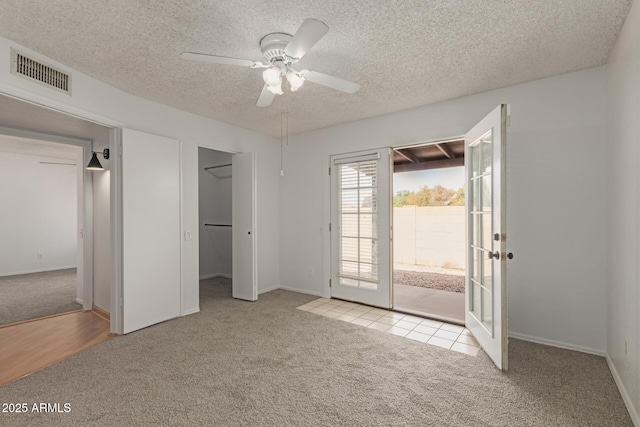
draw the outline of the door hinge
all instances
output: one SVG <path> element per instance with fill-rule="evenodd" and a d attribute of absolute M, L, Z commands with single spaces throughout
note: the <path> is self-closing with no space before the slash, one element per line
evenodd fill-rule
<path fill-rule="evenodd" d="M 507 115 L 506 120 L 506 127 L 509 128 L 510 126 L 510 115 Z"/>
<path fill-rule="evenodd" d="M 331 223 L 329 223 L 329 232 L 331 232 L 332 228 Z"/>
<path fill-rule="evenodd" d="M 120 307 L 123 307 L 123 298 L 121 295 L 120 300 Z"/>
<path fill-rule="evenodd" d="M 331 175 L 331 167 L 329 167 L 328 170 L 328 174 Z"/>
<path fill-rule="evenodd" d="M 332 286 L 332 278 L 331 280 L 330 278 L 329 283 L 330 289 Z"/>

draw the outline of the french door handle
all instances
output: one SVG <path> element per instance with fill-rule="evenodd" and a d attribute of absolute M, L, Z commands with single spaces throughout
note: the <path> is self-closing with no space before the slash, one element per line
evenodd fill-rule
<path fill-rule="evenodd" d="M 494 259 L 498 260 L 500 259 L 500 255 L 499 251 L 493 252 L 490 251 L 488 254 L 489 259 L 496 258 Z"/>

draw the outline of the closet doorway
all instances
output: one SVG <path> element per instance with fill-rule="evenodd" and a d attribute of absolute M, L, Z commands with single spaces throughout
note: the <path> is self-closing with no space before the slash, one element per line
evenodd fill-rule
<path fill-rule="evenodd" d="M 227 296 L 250 301 L 257 301 L 257 282 L 255 264 L 256 257 L 255 208 L 255 159 L 253 153 L 231 153 L 199 146 L 198 152 L 199 224 L 199 274 L 201 295 L 221 297 Z"/>

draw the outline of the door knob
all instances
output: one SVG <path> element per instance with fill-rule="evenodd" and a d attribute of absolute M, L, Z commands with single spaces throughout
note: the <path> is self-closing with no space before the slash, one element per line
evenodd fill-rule
<path fill-rule="evenodd" d="M 497 250 L 496 252 L 489 252 L 488 255 L 489 259 L 495 258 L 497 260 L 501 259 L 500 258 L 500 254 Z"/>
<path fill-rule="evenodd" d="M 513 259 L 514 255 L 510 252 L 507 254 L 507 258 L 509 259 Z"/>

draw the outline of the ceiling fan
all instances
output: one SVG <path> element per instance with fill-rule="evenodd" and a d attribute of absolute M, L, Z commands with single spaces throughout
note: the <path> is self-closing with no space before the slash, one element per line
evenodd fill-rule
<path fill-rule="evenodd" d="M 293 36 L 285 33 L 269 33 L 260 40 L 260 46 L 263 56 L 263 61 L 258 61 L 190 52 L 184 52 L 180 54 L 181 58 L 191 60 L 228 65 L 237 65 L 256 69 L 264 67 L 263 78 L 265 84 L 256 104 L 259 107 L 267 107 L 271 105 L 276 95 L 283 95 L 282 84 L 283 76 L 289 82 L 291 91 L 296 91 L 307 81 L 348 93 L 354 93 L 359 90 L 359 85 L 349 81 L 314 71 L 293 69 L 292 65 L 301 59 L 329 30 L 328 26 L 323 22 L 312 18 L 306 18 Z"/>

